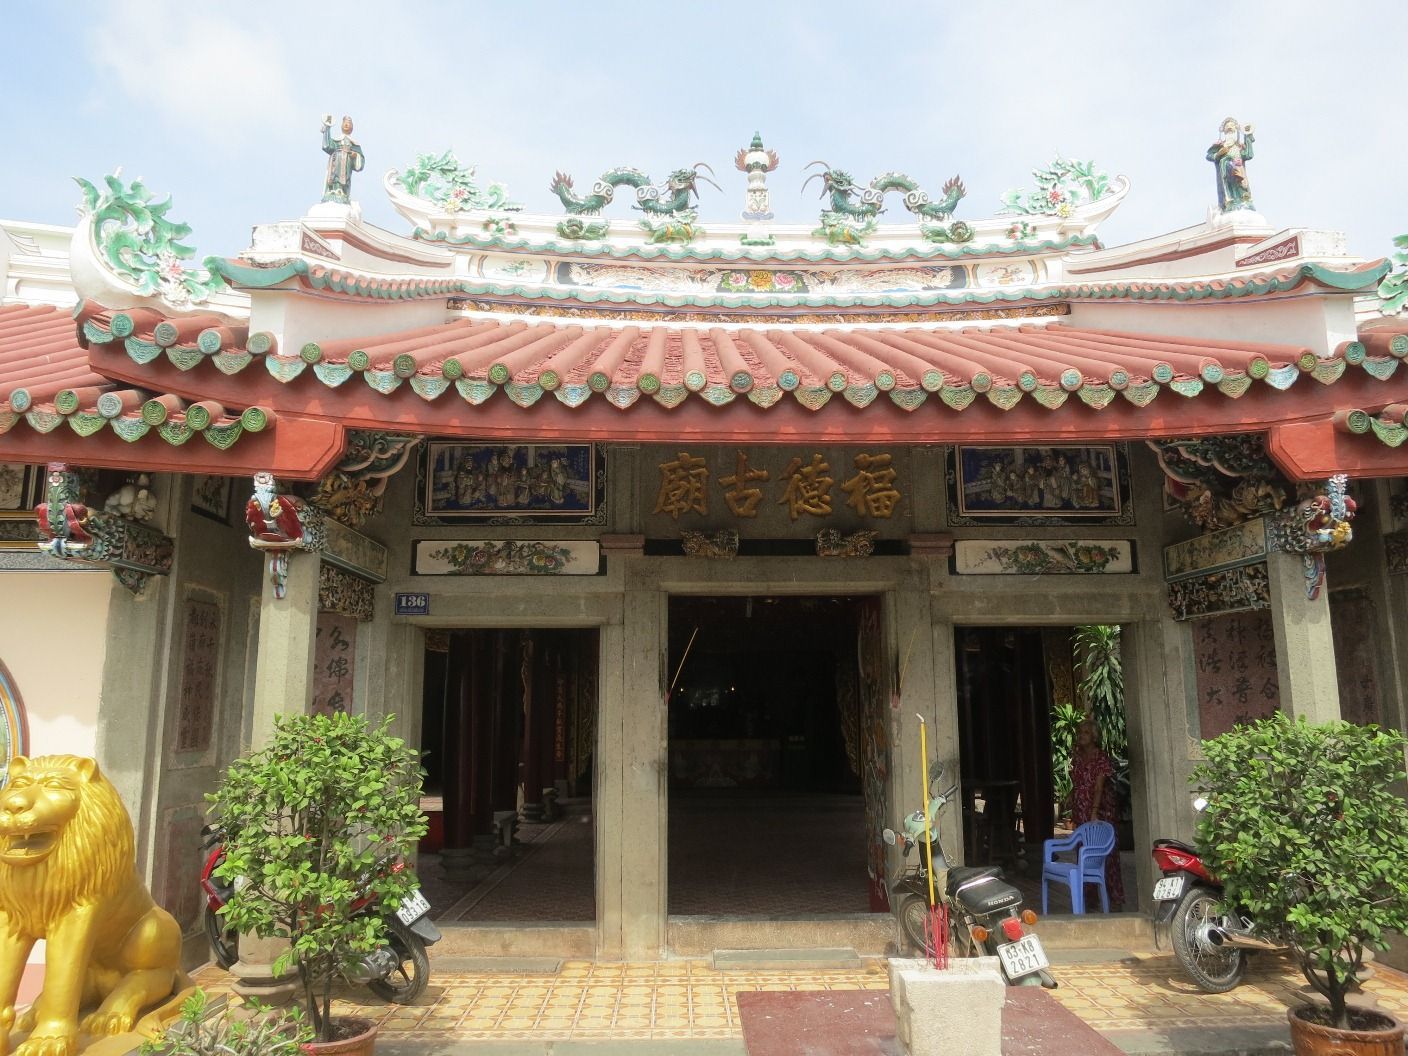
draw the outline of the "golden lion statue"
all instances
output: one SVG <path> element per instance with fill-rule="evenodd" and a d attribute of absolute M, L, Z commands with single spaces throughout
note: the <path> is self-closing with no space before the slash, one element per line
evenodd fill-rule
<path fill-rule="evenodd" d="M 73 1056 L 81 1032 L 97 1037 L 137 1030 L 154 1034 L 171 997 L 190 985 L 180 968 L 182 935 L 175 918 L 155 904 L 136 872 L 133 827 L 118 795 L 92 759 L 59 755 L 11 760 L 8 783 L 0 792 L 0 1056 L 10 1054 L 10 1032 L 29 1033 L 13 1056 Z M 20 978 L 35 941 L 47 941 L 46 970 L 42 992 L 32 1008 L 17 1017 L 15 1005 Z M 163 1009 L 139 1021 L 141 1010 L 163 1000 Z M 79 1022 L 80 1008 L 96 1002 L 98 1008 Z"/>

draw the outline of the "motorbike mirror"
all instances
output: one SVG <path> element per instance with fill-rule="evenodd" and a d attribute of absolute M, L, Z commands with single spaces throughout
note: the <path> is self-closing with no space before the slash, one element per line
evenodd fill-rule
<path fill-rule="evenodd" d="M 882 838 L 887 845 L 894 846 L 897 842 L 897 835 L 893 830 L 887 827 L 882 830 Z"/>
<path fill-rule="evenodd" d="M 931 784 L 940 782 L 944 772 L 944 766 L 942 762 L 935 760 L 929 765 L 928 773 L 928 777 Z"/>
<path fill-rule="evenodd" d="M 1195 811 L 1202 812 L 1206 810 L 1208 806 L 1208 801 L 1205 797 L 1199 796 L 1194 800 L 1192 805 Z"/>

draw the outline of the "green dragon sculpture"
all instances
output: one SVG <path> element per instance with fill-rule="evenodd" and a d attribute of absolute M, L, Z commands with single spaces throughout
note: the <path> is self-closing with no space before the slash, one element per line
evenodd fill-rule
<path fill-rule="evenodd" d="M 812 234 L 826 238 L 831 245 L 860 245 L 877 227 L 876 217 L 882 212 L 885 194 L 901 191 L 905 208 L 921 220 L 948 220 L 967 191 L 957 174 L 943 184 L 943 198 L 934 202 L 915 180 L 901 172 L 887 172 L 876 177 L 866 186 L 860 186 L 849 172 L 835 168 L 825 161 L 814 161 L 805 167 L 822 166 L 822 171 L 812 173 L 803 184 L 803 190 L 814 179 L 821 179 L 823 187 L 821 197 L 829 200 L 829 208 L 822 210 L 819 227 Z M 937 242 L 966 242 L 973 238 L 971 225 L 959 221 L 951 224 L 921 224 L 921 233 L 927 240 Z"/>
<path fill-rule="evenodd" d="M 222 276 L 207 270 L 187 270 L 181 263 L 195 256 L 195 250 L 181 241 L 191 233 L 190 225 L 170 221 L 166 215 L 172 204 L 171 197 L 153 204 L 154 196 L 139 179 L 124 184 L 120 169 L 105 177 L 102 189 L 82 178 L 74 178 L 84 194 L 79 213 L 91 218 L 94 243 L 108 269 L 144 296 L 159 296 L 177 309 L 204 302 L 213 293 L 227 288 Z"/>
<path fill-rule="evenodd" d="M 652 243 L 689 243 L 705 233 L 697 225 L 697 212 L 692 205 L 692 199 L 698 197 L 697 182 L 702 180 L 721 190 L 718 184 L 698 171 L 702 168 L 713 174 L 713 169 L 702 161 L 692 167 L 673 171 L 662 184 L 656 186 L 645 172 L 631 167 L 619 167 L 609 170 L 596 180 L 589 195 L 581 196 L 574 193 L 572 176 L 557 172 L 549 188 L 561 201 L 571 217 L 558 225 L 558 236 L 566 238 L 604 238 L 610 227 L 605 223 L 588 223 L 572 218 L 599 214 L 613 199 L 617 186 L 629 186 L 636 190 L 635 208 L 649 215 L 639 222 Z"/>

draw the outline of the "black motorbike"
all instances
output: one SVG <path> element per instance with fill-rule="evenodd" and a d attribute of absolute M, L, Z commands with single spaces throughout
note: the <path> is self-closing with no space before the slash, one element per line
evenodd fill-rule
<path fill-rule="evenodd" d="M 939 792 L 944 767 L 937 762 L 929 770 L 931 797 L 928 824 L 934 868 L 934 895 L 947 908 L 949 954 L 955 956 L 997 956 L 1008 985 L 1038 985 L 1054 989 L 1058 984 L 1050 972 L 1048 960 L 1038 935 L 1028 930 L 1037 922 L 1036 912 L 1022 908 L 1022 894 L 1005 880 L 1001 868 L 953 866 L 942 848 L 938 833 L 937 814 L 954 796 L 958 784 Z M 918 859 L 891 885 L 891 893 L 905 938 L 912 947 L 922 951 L 926 947 L 925 922 L 929 914 L 928 854 L 925 850 L 925 814 L 921 808 L 906 816 L 901 834 L 887 827 L 882 834 L 888 845 L 899 846 L 907 860 L 912 850 L 919 850 Z"/>

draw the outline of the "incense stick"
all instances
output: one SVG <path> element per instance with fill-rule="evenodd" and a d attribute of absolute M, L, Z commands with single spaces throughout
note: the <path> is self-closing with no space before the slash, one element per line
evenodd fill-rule
<path fill-rule="evenodd" d="M 698 632 L 699 628 L 696 626 L 687 645 L 667 693 L 667 700 L 672 696 L 675 688 L 682 673 L 683 668 Z"/>
<path fill-rule="evenodd" d="M 897 695 L 902 695 L 902 686 L 909 661 L 912 654 L 912 650 L 915 640 L 920 628 L 917 625 L 912 631 L 906 650 L 905 656 L 899 672 L 895 689 Z"/>

